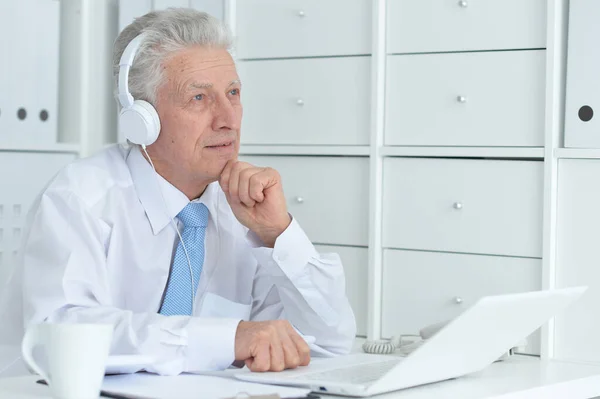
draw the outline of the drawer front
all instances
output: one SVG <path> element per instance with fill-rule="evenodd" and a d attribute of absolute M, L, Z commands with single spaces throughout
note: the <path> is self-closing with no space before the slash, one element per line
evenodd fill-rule
<path fill-rule="evenodd" d="M 574 360 L 588 362 L 600 362 L 600 341 L 597 336 L 600 326 L 600 318 L 597 317 L 600 300 L 600 247 L 598 239 L 600 235 L 600 190 L 600 159 L 560 159 L 558 165 L 558 187 L 556 257 L 556 284 L 557 288 L 580 286 L 589 286 L 584 296 L 555 318 L 555 339 L 554 354 L 557 359 Z"/>
<path fill-rule="evenodd" d="M 388 81 L 385 138 L 385 145 L 496 146 L 543 146 L 544 141 L 545 50 L 535 51 L 447 54 L 409 55 L 388 56 Z"/>
<path fill-rule="evenodd" d="M 243 84 L 242 99 L 250 99 L 244 102 L 244 113 L 242 137 L 242 144 L 276 144 L 287 145 L 291 144 L 316 145 L 369 145 L 370 56 L 341 58 L 290 60 L 255 61 L 240 62 L 238 66 L 239 74 Z"/>
<path fill-rule="evenodd" d="M 533 291 L 541 289 L 541 260 L 537 259 L 516 258 L 412 251 L 384 250 L 382 330 L 384 336 L 397 336 L 401 334 L 418 334 L 420 329 L 431 324 L 448 320 L 457 316 L 483 296 Z M 527 352 L 539 353 L 539 336 L 536 332 L 530 339 Z"/>
<path fill-rule="evenodd" d="M 539 48 L 546 48 L 546 0 L 467 0 L 463 1 L 453 0 L 391 0 L 387 2 L 388 52 L 395 53 L 430 52 L 477 50 Z"/>
<path fill-rule="evenodd" d="M 0 211 L 0 288 L 4 282 L 10 265 L 15 259 L 25 224 L 27 213 L 34 200 L 51 179 L 61 168 L 75 159 L 75 155 L 71 154 L 25 153 L 4 152 L 0 151 Z"/>
<path fill-rule="evenodd" d="M 260 166 L 268 166 L 278 170 L 281 175 L 289 213 L 296 218 L 313 243 L 330 244 L 368 246 L 368 187 L 369 171 L 368 158 L 349 157 L 243 156 L 241 160 Z"/>
<path fill-rule="evenodd" d="M 371 54 L 371 0 L 355 0 L 351 1 L 341 0 L 244 0 L 236 2 L 237 32 L 237 57 L 242 59 L 342 55 Z"/>
<path fill-rule="evenodd" d="M 340 257 L 344 267 L 347 297 L 354 312 L 357 326 L 357 336 L 366 336 L 368 319 L 367 317 L 368 299 L 368 249 L 364 248 L 350 247 L 324 246 L 319 245 L 315 247 L 319 252 L 324 253 L 336 252 Z"/>
<path fill-rule="evenodd" d="M 487 160 L 400 158 L 384 159 L 383 216 L 383 244 L 387 248 L 414 249 L 534 257 L 542 257 L 543 162 Z"/>

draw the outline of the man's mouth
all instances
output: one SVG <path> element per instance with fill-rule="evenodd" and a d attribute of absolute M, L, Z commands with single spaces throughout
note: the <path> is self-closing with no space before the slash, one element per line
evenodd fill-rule
<path fill-rule="evenodd" d="M 225 148 L 233 145 L 233 141 L 229 141 L 224 143 L 211 146 L 207 146 L 206 148 L 217 149 L 221 148 Z"/>

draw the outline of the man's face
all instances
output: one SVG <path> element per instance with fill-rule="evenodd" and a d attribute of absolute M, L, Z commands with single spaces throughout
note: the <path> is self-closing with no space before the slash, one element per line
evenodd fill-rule
<path fill-rule="evenodd" d="M 201 47 L 192 47 L 176 53 L 163 64 L 164 82 L 158 90 L 156 107 L 161 123 L 161 130 L 158 140 L 151 146 L 153 154 L 167 168 L 181 179 L 197 181 L 214 181 L 218 179 L 228 160 L 237 157 L 239 148 L 242 107 L 240 99 L 241 87 L 235 65 L 230 55 L 226 50 Z"/>

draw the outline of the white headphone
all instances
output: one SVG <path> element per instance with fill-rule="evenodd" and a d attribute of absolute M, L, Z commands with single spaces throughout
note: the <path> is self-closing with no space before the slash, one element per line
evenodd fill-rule
<path fill-rule="evenodd" d="M 118 98 L 122 108 L 119 115 L 119 134 L 131 142 L 145 147 L 153 143 L 157 140 L 161 128 L 159 116 L 153 105 L 143 100 L 135 100 L 129 91 L 128 84 L 129 72 L 134 60 L 136 53 L 146 36 L 146 33 L 141 33 L 130 42 L 125 49 L 121 57 L 119 64 L 118 89 Z"/>

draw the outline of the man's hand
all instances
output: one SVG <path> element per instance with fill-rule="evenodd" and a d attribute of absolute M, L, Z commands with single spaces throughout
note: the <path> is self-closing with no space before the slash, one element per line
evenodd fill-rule
<path fill-rule="evenodd" d="M 280 176 L 278 172 L 271 168 L 263 168 L 235 160 L 230 160 L 225 167 L 220 177 L 219 182 L 238 221 L 255 233 L 267 247 L 273 247 L 276 239 L 291 224 L 291 219 L 288 213 Z"/>
<path fill-rule="evenodd" d="M 246 366 L 252 371 L 279 371 L 308 365 L 310 361 L 310 349 L 306 343 L 286 320 L 276 320 L 275 321 L 255 322 L 241 321 L 238 326 L 235 341 L 235 361 L 245 361 Z"/>

